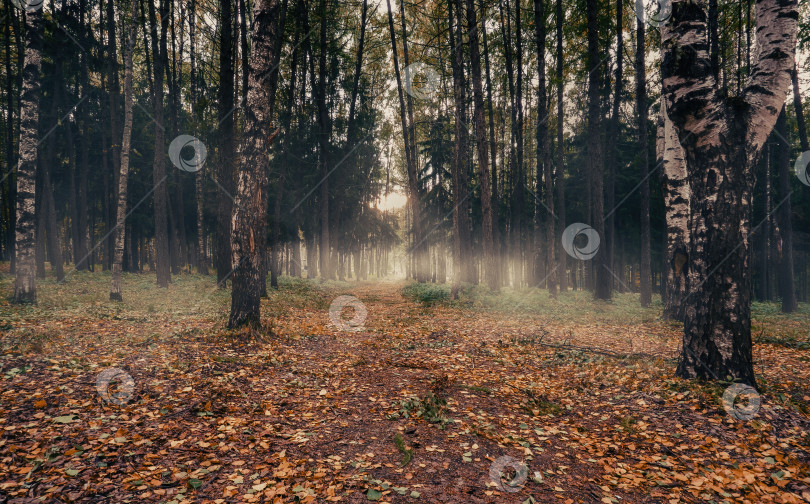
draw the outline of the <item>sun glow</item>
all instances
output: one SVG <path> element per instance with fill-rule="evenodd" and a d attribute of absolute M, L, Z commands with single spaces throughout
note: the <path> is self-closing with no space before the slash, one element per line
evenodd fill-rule
<path fill-rule="evenodd" d="M 394 191 L 380 198 L 372 205 L 382 211 L 387 211 L 396 210 L 405 206 L 407 202 L 407 197 L 403 192 Z"/>

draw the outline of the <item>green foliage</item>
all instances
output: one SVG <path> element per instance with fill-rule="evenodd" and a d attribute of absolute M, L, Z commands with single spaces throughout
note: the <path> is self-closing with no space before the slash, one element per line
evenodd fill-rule
<path fill-rule="evenodd" d="M 448 286 L 444 285 L 428 284 L 416 283 L 412 283 L 402 288 L 402 293 L 403 296 L 428 306 L 449 301 L 450 297 L 450 290 Z"/>
<path fill-rule="evenodd" d="M 414 417 L 415 418 L 423 418 L 430 423 L 440 424 L 441 428 L 451 421 L 443 414 L 446 406 L 446 400 L 436 395 L 430 391 L 426 396 L 421 399 L 415 396 L 401 401 L 401 407 L 399 414 L 406 418 Z"/>
<path fill-rule="evenodd" d="M 403 460 L 400 467 L 404 467 L 408 465 L 412 459 L 413 454 L 413 450 L 405 447 L 404 441 L 400 433 L 397 433 L 394 438 L 394 443 L 398 450 L 403 456 Z"/>

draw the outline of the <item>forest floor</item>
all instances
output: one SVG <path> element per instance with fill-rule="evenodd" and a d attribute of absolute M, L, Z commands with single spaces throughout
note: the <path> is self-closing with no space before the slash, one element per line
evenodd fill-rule
<path fill-rule="evenodd" d="M 751 420 L 736 419 L 723 408 L 724 385 L 674 378 L 681 335 L 676 324 L 660 320 L 660 304 L 643 310 L 634 294 L 617 294 L 611 303 L 596 303 L 587 292 L 569 292 L 552 301 L 545 291 L 504 289 L 496 295 L 480 288 L 467 288 L 458 302 L 447 301 L 447 287 L 386 283 L 319 282 L 282 278 L 281 288 L 263 301 L 263 329 L 247 344 L 242 333 L 225 330 L 230 292 L 214 288 L 214 278 L 180 274 L 166 291 L 156 288 L 153 275 L 124 274 L 124 303 L 108 302 L 109 274 L 72 273 L 63 285 L 46 279 L 38 284 L 38 306 L 15 306 L 6 302 L 14 284 L 5 264 L 0 283 L 0 503 L 53 502 L 236 502 L 557 503 L 810 502 L 810 305 L 791 316 L 781 315 L 776 304 L 754 304 L 754 354 L 762 405 Z M 329 322 L 329 304 L 342 293 L 358 296 L 368 311 L 360 331 L 340 331 Z M 132 377 L 103 382 L 118 367 Z"/>

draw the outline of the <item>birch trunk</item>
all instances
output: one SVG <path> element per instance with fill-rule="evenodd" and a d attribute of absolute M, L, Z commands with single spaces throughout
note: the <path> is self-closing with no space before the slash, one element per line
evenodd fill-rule
<path fill-rule="evenodd" d="M 713 75 L 708 50 L 706 0 L 674 0 L 672 17 L 663 30 L 664 57 L 662 71 L 667 112 L 679 134 L 686 158 L 691 195 L 690 250 L 688 258 L 690 293 L 686 309 L 683 349 L 677 374 L 682 377 L 698 377 L 738 381 L 755 386 L 752 352 L 750 255 L 751 251 L 751 204 L 754 168 L 786 98 L 795 58 L 798 11 L 796 0 L 759 0 L 756 5 L 757 54 L 747 83 L 740 96 L 731 101 L 725 99 Z"/>
<path fill-rule="evenodd" d="M 265 200 L 262 193 L 267 186 L 267 170 L 268 152 L 273 139 L 270 133 L 270 119 L 272 115 L 272 102 L 269 91 L 273 60 L 273 48 L 280 33 L 278 21 L 279 0 L 256 0 L 253 10 L 252 43 L 249 61 L 247 102 L 244 108 L 245 118 L 245 128 L 239 150 L 240 165 L 237 175 L 237 184 L 232 216 L 233 235 L 231 245 L 233 280 L 232 297 L 229 327 L 260 324 L 260 301 L 264 284 L 262 260 L 266 234 L 267 208 L 261 203 Z"/>
<path fill-rule="evenodd" d="M 35 208 L 36 176 L 38 152 L 38 135 L 42 33 L 42 9 L 37 9 L 26 14 L 24 63 L 22 69 L 22 92 L 20 96 L 20 115 L 19 162 L 17 172 L 17 193 L 15 255 L 16 265 L 14 300 L 18 303 L 36 303 L 35 224 Z"/>
<path fill-rule="evenodd" d="M 125 74 L 124 81 L 124 121 L 120 164 L 116 227 L 110 296 L 110 301 L 123 301 L 121 284 L 125 237 L 126 228 L 125 224 L 127 204 L 127 189 L 133 116 L 132 112 L 133 104 L 133 71 L 132 54 L 135 43 L 136 29 L 134 14 L 134 0 L 133 1 L 133 14 L 129 28 L 128 41 L 124 57 Z"/>
<path fill-rule="evenodd" d="M 667 238 L 665 279 L 666 289 L 666 298 L 662 315 L 668 319 L 684 320 L 683 303 L 688 290 L 688 270 L 690 195 L 686 163 L 677 133 L 664 108 L 662 108 L 663 130 L 661 138 L 664 185 L 663 191 L 666 215 L 666 234 Z"/>

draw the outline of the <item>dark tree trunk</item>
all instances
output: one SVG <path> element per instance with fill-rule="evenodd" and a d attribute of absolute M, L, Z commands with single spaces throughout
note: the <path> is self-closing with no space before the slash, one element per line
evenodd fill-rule
<path fill-rule="evenodd" d="M 290 84 L 283 118 L 282 129 L 285 133 L 282 150 L 281 172 L 277 183 L 274 206 L 271 237 L 271 263 L 274 267 L 270 270 L 272 288 L 278 288 L 278 279 L 279 271 L 275 267 L 279 253 L 279 242 L 281 219 L 281 205 L 284 194 L 283 190 L 290 161 L 289 154 L 289 148 L 290 128 L 295 98 L 298 58 L 298 51 L 301 21 L 304 7 L 301 2 L 297 2 L 296 13 L 296 23 L 293 42 L 293 51 L 291 57 Z"/>
<path fill-rule="evenodd" d="M 317 100 L 319 137 L 320 196 L 320 272 L 323 279 L 333 278 L 333 265 L 331 261 L 331 251 L 329 213 L 329 182 L 328 178 L 329 166 L 328 162 L 329 150 L 329 116 L 326 108 L 327 38 L 327 5 L 326 0 L 320 0 L 319 12 L 320 18 L 320 41 L 319 70 L 317 88 Z"/>
<path fill-rule="evenodd" d="M 403 87 L 399 64 L 399 60 L 391 5 L 389 0 L 387 0 L 389 28 L 393 57 L 393 62 L 395 73 L 400 109 L 400 120 L 404 138 L 409 196 L 408 201 L 412 217 L 413 243 L 409 250 L 415 259 L 416 265 L 415 269 L 417 280 L 421 282 L 427 279 L 421 277 L 420 260 L 423 249 L 421 222 L 421 201 L 417 175 L 416 162 L 414 158 L 415 152 L 412 148 L 410 135 L 411 129 L 408 119 L 406 103 L 403 91 Z"/>
<path fill-rule="evenodd" d="M 515 276 L 515 286 L 520 286 L 524 284 L 523 221 L 523 214 L 525 210 L 525 190 L 524 153 L 523 136 L 524 122 L 523 99 L 523 85 L 522 18 L 520 0 L 515 0 L 515 52 L 516 80 L 515 84 L 516 134 L 516 161 L 513 184 L 513 224 L 514 228 L 513 241 Z"/>
<path fill-rule="evenodd" d="M 481 8 L 482 10 L 480 27 L 482 35 L 484 57 L 486 72 L 486 87 L 488 110 L 489 136 L 491 159 L 491 204 L 493 231 L 493 245 L 496 256 L 496 260 L 500 260 L 499 246 L 500 240 L 498 204 L 499 200 L 498 194 L 497 167 L 497 145 L 495 139 L 495 133 L 492 88 L 489 53 L 487 41 L 487 35 L 486 24 L 487 20 L 486 9 L 482 2 Z M 497 285 L 501 286 L 500 266 L 496 266 L 492 274 L 496 276 Z"/>
<path fill-rule="evenodd" d="M 417 197 L 414 201 L 414 210 L 413 228 L 415 243 L 414 249 L 410 252 L 414 253 L 416 278 L 418 282 L 427 282 L 429 274 L 429 254 L 427 238 L 424 234 L 423 227 L 423 212 L 418 180 L 419 162 L 417 150 L 416 133 L 413 111 L 413 100 L 410 93 L 406 93 L 405 97 L 407 108 L 407 120 L 408 134 L 406 138 L 406 147 L 410 153 L 410 161 L 412 165 L 410 169 L 414 174 L 413 183 Z M 402 32 L 403 62 L 406 75 L 406 82 L 411 83 L 409 55 L 404 0 L 400 0 L 400 16 Z"/>
<path fill-rule="evenodd" d="M 534 0 L 534 7 L 536 30 L 538 77 L 538 94 L 537 117 L 538 121 L 536 135 L 537 144 L 536 201 L 535 207 L 536 211 L 535 222 L 536 229 L 535 238 L 538 242 L 535 247 L 539 257 L 545 254 L 548 271 L 545 280 L 551 297 L 556 299 L 557 289 L 555 251 L 555 223 L 551 153 L 548 126 L 548 116 L 546 88 L 546 69 L 545 65 L 546 47 L 546 0 Z M 542 190 L 541 179 L 545 184 L 544 205 L 548 214 L 546 218 L 546 235 L 545 246 L 542 245 L 539 232 L 541 225 L 541 208 L 540 201 Z M 538 278 L 540 273 L 538 266 Z"/>
<path fill-rule="evenodd" d="M 25 14 L 25 50 L 22 71 L 22 92 L 20 96 L 21 116 L 20 123 L 19 160 L 17 171 L 16 252 L 16 265 L 14 301 L 18 303 L 36 303 L 35 226 L 35 205 L 38 138 L 42 33 L 43 21 L 41 8 Z"/>
<path fill-rule="evenodd" d="M 470 50 L 471 69 L 473 88 L 476 141 L 478 160 L 478 170 L 481 188 L 482 226 L 484 258 L 484 273 L 490 289 L 495 290 L 499 289 L 495 248 L 493 233 L 493 217 L 491 195 L 489 165 L 489 146 L 486 136 L 486 129 L 481 67 L 477 28 L 477 23 L 474 0 L 466 0 L 468 29 L 468 39 Z"/>
<path fill-rule="evenodd" d="M 760 252 L 759 257 L 759 273 L 758 296 L 760 301 L 767 301 L 771 300 L 771 244 L 772 228 L 771 223 L 772 193 L 771 147 L 770 143 L 765 146 L 763 154 L 760 161 L 762 172 L 761 178 L 762 184 L 762 207 L 764 218 L 757 229 L 756 235 L 759 239 Z"/>
<path fill-rule="evenodd" d="M 205 244 L 204 207 L 204 173 L 201 169 L 195 176 L 196 210 L 197 244 L 197 268 L 199 273 L 203 275 L 208 275 L 208 263 Z M 196 53 L 196 10 L 197 0 L 191 0 L 189 12 L 189 40 L 190 62 L 190 94 L 192 110 L 192 114 L 195 118 L 195 121 L 199 120 L 198 101 Z"/>
<path fill-rule="evenodd" d="M 463 56 L 460 42 L 461 32 L 453 12 L 453 0 L 448 1 L 448 20 L 451 64 L 453 77 L 455 125 L 454 157 L 452 167 L 453 207 L 453 279 L 450 296 L 456 299 L 462 281 L 469 282 L 472 275 L 472 264 L 470 238 L 471 223 L 469 213 L 467 172 L 468 156 L 468 131 L 466 127 L 466 87 L 463 69 Z"/>
<path fill-rule="evenodd" d="M 77 188 L 77 224 L 79 235 L 78 242 L 74 245 L 76 249 L 75 254 L 76 259 L 75 266 L 77 270 L 89 270 L 88 256 L 90 255 L 89 233 L 87 219 L 88 180 L 87 180 L 89 168 L 91 127 L 88 112 L 90 105 L 86 100 L 79 106 L 78 113 L 79 121 L 82 128 L 79 148 L 80 148 L 81 159 L 79 169 Z M 90 91 L 88 64 L 89 55 L 83 52 L 80 56 L 81 60 L 81 95 L 86 96 Z M 84 26 L 85 22 L 84 14 L 87 0 L 80 0 L 80 25 Z"/>
<path fill-rule="evenodd" d="M 601 80 L 601 75 L 598 69 L 600 62 L 598 31 L 598 6 L 596 0 L 587 0 L 588 40 L 588 66 L 589 70 L 588 103 L 588 155 L 590 179 L 591 184 L 593 221 L 600 238 L 604 236 L 603 169 L 602 144 L 600 136 L 601 124 L 600 96 Z M 604 247 L 600 247 L 592 262 L 595 276 L 594 294 L 597 299 L 607 300 L 611 298 L 612 276 L 606 261 L 608 255 Z"/>
<path fill-rule="evenodd" d="M 235 264 L 231 256 L 231 216 L 233 209 L 234 177 L 234 123 L 233 119 L 234 105 L 233 23 L 232 0 L 220 0 L 220 50 L 219 73 L 220 78 L 218 100 L 218 117 L 219 161 L 217 171 L 217 201 L 216 268 L 218 285 L 223 287 Z M 271 54 L 267 54 L 267 58 L 272 58 Z"/>
<path fill-rule="evenodd" d="M 605 183 L 605 203 L 610 212 L 605 221 L 605 247 L 607 255 L 606 261 L 610 268 L 614 269 L 615 229 L 615 182 L 618 162 L 620 154 L 618 141 L 620 121 L 620 107 L 623 94 L 623 65 L 624 61 L 623 28 L 623 0 L 616 0 L 616 64 L 612 112 L 607 135 L 605 161 L 607 172 Z"/>
<path fill-rule="evenodd" d="M 245 127 L 239 149 L 240 166 L 237 176 L 237 186 L 232 218 L 234 224 L 232 246 L 232 254 L 234 263 L 232 297 L 229 327 L 260 324 L 260 301 L 264 282 L 261 255 L 265 248 L 267 207 L 261 204 L 265 200 L 261 193 L 267 186 L 267 157 L 273 138 L 270 133 L 270 119 L 272 115 L 272 101 L 270 97 L 270 80 L 273 69 L 273 49 L 282 29 L 279 25 L 279 0 L 257 0 L 254 4 L 254 19 L 251 38 L 252 42 L 248 71 L 248 93 L 245 108 Z"/>
<path fill-rule="evenodd" d="M 797 125 L 802 151 L 806 151 L 810 150 L 810 143 L 808 143 L 808 134 L 803 109 L 802 99 L 799 87 L 797 68 L 795 63 L 791 73 L 792 86 L 793 92 L 794 108 L 797 121 Z"/>
<path fill-rule="evenodd" d="M 778 231 L 779 273 L 779 288 L 783 313 L 791 313 L 796 310 L 797 304 L 794 278 L 793 235 L 791 218 L 790 183 L 791 178 L 790 167 L 790 146 L 783 140 L 788 137 L 785 108 L 783 107 L 777 120 L 775 128 L 776 134 L 775 139 L 778 146 L 775 150 L 774 161 L 778 175 L 778 192 L 779 204 L 777 216 Z"/>
<path fill-rule="evenodd" d="M 739 381 L 755 386 L 751 333 L 750 224 L 753 170 L 787 96 L 796 48 L 797 6 L 794 0 L 762 0 L 757 3 L 756 26 L 759 56 L 752 69 L 749 84 L 735 102 L 727 103 L 712 75 L 707 46 L 706 1 L 674 0 L 672 18 L 664 27 L 662 37 L 665 54 L 662 66 L 665 100 L 669 116 L 679 134 L 689 169 L 688 178 L 692 196 L 690 231 L 689 273 L 690 295 L 686 311 L 683 351 L 677 373 L 681 377 L 698 377 Z"/>
<path fill-rule="evenodd" d="M 557 212 L 559 219 L 559 229 L 564 230 L 566 226 L 566 221 L 564 167 L 564 161 L 563 100 L 564 96 L 563 63 L 563 26 L 564 16 L 562 0 L 556 0 L 556 67 L 558 84 L 557 89 L 557 163 L 556 170 L 557 192 Z M 567 265 L 567 256 L 560 242 L 554 235 L 553 240 L 558 243 L 559 266 L 558 275 L 560 292 L 566 292 L 568 288 Z"/>
<path fill-rule="evenodd" d="M 652 299 L 652 284 L 650 243 L 651 239 L 650 222 L 650 193 L 649 180 L 648 113 L 646 71 L 645 59 L 646 53 L 645 47 L 646 37 L 645 23 L 641 19 L 637 19 L 636 78 L 636 100 L 639 120 L 638 131 L 638 138 L 641 157 L 640 161 L 641 173 L 641 247 L 640 270 L 640 302 L 642 307 L 650 306 Z"/>
<path fill-rule="evenodd" d="M 11 45 L 10 28 L 14 18 L 7 15 L 3 21 L 4 29 L 5 70 L 6 114 L 5 156 L 7 175 L 0 168 L 0 218 L 6 216 L 8 225 L 5 230 L 5 236 L 0 237 L 3 242 L 0 246 L 4 248 L 9 257 L 13 256 L 13 234 L 14 230 L 13 217 L 14 212 L 12 194 L 12 190 L 14 158 L 14 139 L 15 135 L 14 106 L 14 94 L 13 90 L 15 77 L 11 69 Z M 10 0 L 4 0 L 5 13 L 10 13 L 13 8 Z"/>
<path fill-rule="evenodd" d="M 42 207 L 45 217 L 48 259 L 51 265 L 51 270 L 56 273 L 57 282 L 62 282 L 64 278 L 63 260 L 61 250 L 60 230 L 57 221 L 56 211 L 50 172 L 49 160 L 55 159 L 53 152 L 53 138 L 46 161 L 40 164 L 40 168 L 42 168 L 43 184 Z"/>
<path fill-rule="evenodd" d="M 150 31 L 153 61 L 154 85 L 152 96 L 155 127 L 155 154 L 153 168 L 155 227 L 155 265 L 158 287 L 167 288 L 171 277 L 168 226 L 168 207 L 166 181 L 167 177 L 165 162 L 165 139 L 163 95 L 164 69 L 168 21 L 168 2 L 173 0 L 162 0 L 160 7 L 161 15 L 159 36 L 154 3 L 148 1 L 151 30 Z"/>

